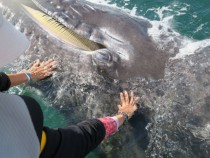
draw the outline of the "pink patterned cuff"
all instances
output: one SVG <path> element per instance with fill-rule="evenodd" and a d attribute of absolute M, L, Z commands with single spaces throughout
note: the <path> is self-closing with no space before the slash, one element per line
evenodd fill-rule
<path fill-rule="evenodd" d="M 117 127 L 117 122 L 111 117 L 106 117 L 104 118 L 99 118 L 99 119 L 103 124 L 105 128 L 106 132 L 106 134 L 104 140 L 110 136 L 112 134 L 116 132 L 118 128 Z"/>

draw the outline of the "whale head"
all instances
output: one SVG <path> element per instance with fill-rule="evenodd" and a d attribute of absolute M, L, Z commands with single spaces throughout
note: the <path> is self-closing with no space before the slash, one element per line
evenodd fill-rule
<path fill-rule="evenodd" d="M 102 75 L 105 75 L 114 79 L 125 79 L 134 77 L 153 78 L 158 79 L 163 78 L 166 59 L 167 59 L 166 54 L 159 50 L 147 33 L 147 31 L 152 25 L 146 20 L 130 16 L 120 10 L 103 6 L 104 7 L 84 1 L 66 0 L 18 0 L 20 1 L 13 0 L 9 2 L 5 0 L 2 0 L 4 4 L 14 9 L 16 13 L 20 14 L 19 17 L 24 16 L 28 17 L 40 27 L 42 31 L 56 39 L 55 41 L 61 42 L 64 47 L 68 47 L 68 54 L 77 52 L 77 56 L 83 56 L 83 60 L 80 62 L 84 62 L 85 55 L 88 60 L 86 66 L 97 67 L 97 72 Z M 24 17 L 22 23 L 28 23 L 28 20 Z"/>

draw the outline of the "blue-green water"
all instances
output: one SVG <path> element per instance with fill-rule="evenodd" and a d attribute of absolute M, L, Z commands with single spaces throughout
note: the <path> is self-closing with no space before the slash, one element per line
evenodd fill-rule
<path fill-rule="evenodd" d="M 109 4 L 115 4 L 117 7 L 124 8 L 131 10 L 136 10 L 135 15 L 140 16 L 142 16 L 151 20 L 151 21 L 156 20 L 160 21 L 169 16 L 173 16 L 172 23 L 171 27 L 176 31 L 180 33 L 181 35 L 198 40 L 202 40 L 205 39 L 210 38 L 210 1 L 208 0 L 200 0 L 202 1 L 196 0 L 112 0 L 108 1 L 103 1 L 108 3 Z"/>

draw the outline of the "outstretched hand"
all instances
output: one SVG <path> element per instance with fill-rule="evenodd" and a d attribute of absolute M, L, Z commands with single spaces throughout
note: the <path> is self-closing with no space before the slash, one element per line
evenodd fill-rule
<path fill-rule="evenodd" d="M 132 117 L 134 113 L 137 109 L 137 105 L 136 104 L 139 100 L 141 98 L 134 96 L 134 92 L 132 90 L 129 97 L 129 95 L 127 91 L 122 92 L 124 93 L 120 93 L 120 99 L 121 103 L 122 104 L 118 105 L 119 111 L 118 109 L 118 113 L 123 112 L 127 114 L 128 115 L 128 119 Z"/>
<path fill-rule="evenodd" d="M 29 72 L 31 75 L 32 79 L 36 81 L 41 80 L 52 75 L 53 71 L 57 66 L 57 62 L 52 59 L 50 59 L 46 61 L 40 62 L 39 58 L 38 60 L 34 61 L 36 62 L 26 71 Z"/>

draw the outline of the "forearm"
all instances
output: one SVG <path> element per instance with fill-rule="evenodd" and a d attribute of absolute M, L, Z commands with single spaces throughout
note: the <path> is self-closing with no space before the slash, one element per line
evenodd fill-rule
<path fill-rule="evenodd" d="M 123 115 L 120 114 L 113 117 L 116 117 L 118 119 L 119 123 L 119 127 L 118 128 L 123 125 L 124 121 L 125 121 L 125 117 Z"/>
<path fill-rule="evenodd" d="M 124 116 L 120 114 L 116 115 L 112 117 L 108 117 L 100 118 L 99 119 L 103 124 L 105 128 L 106 134 L 104 138 L 104 140 L 108 138 L 111 135 L 118 131 L 118 128 L 123 125 L 123 124 L 125 120 Z"/>
<path fill-rule="evenodd" d="M 49 76 L 52 75 L 53 71 L 56 67 L 57 66 L 57 62 L 52 59 L 49 59 L 49 60 L 42 62 L 39 61 L 41 60 L 36 60 L 36 62 L 25 72 L 21 72 L 14 74 L 10 74 L 6 75 L 8 76 L 11 83 L 10 87 L 16 86 L 20 84 L 24 83 L 30 80 L 36 81 L 44 79 Z"/>
<path fill-rule="evenodd" d="M 28 81 L 28 79 L 25 73 L 23 72 L 19 72 L 21 73 L 11 74 L 7 74 L 7 75 L 9 78 L 11 83 L 10 87 L 16 86 L 26 82 Z"/>

